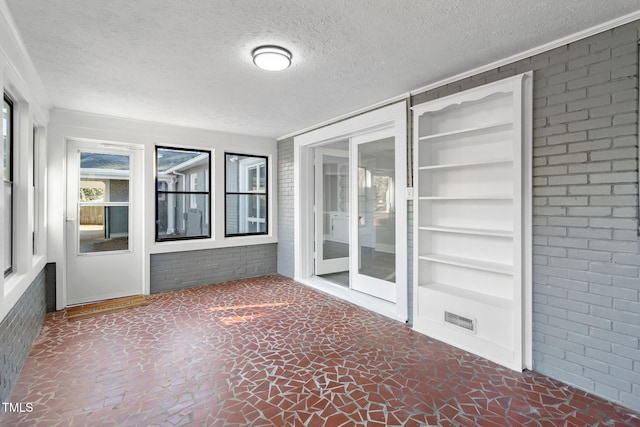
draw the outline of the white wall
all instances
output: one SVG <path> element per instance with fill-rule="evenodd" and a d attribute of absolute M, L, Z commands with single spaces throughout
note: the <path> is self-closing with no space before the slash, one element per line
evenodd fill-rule
<path fill-rule="evenodd" d="M 51 114 L 48 143 L 49 223 L 49 262 L 57 262 L 57 308 L 61 309 L 66 305 L 63 291 L 66 278 L 64 225 L 66 216 L 65 189 L 63 184 L 66 180 L 66 144 L 69 139 L 115 144 L 128 144 L 144 151 L 144 251 L 145 275 L 144 292 L 149 293 L 149 263 L 151 254 L 270 243 L 277 242 L 277 220 L 269 221 L 269 235 L 224 238 L 224 151 L 254 155 L 269 156 L 269 218 L 276 218 L 276 184 L 274 176 L 277 148 L 273 139 L 182 127 L 54 109 Z M 187 241 L 155 242 L 155 145 L 212 150 L 212 238 Z"/>
<path fill-rule="evenodd" d="M 4 93 L 8 94 L 14 102 L 14 162 L 13 166 L 14 218 L 14 272 L 6 277 L 0 277 L 0 321 L 5 317 L 43 268 L 46 262 L 45 252 L 46 242 L 45 197 L 44 193 L 46 148 L 46 129 L 49 119 L 50 104 L 42 83 L 19 37 L 5 2 L 0 1 L 0 81 Z M 41 160 L 36 167 L 36 203 L 32 197 L 33 171 L 31 158 L 34 154 L 32 146 L 32 128 L 38 126 L 38 137 L 36 143 L 36 158 Z M 35 212 L 36 218 L 37 246 L 39 250 L 37 254 L 32 254 L 31 229 Z M 0 225 L 4 222 L 5 209 L 4 202 L 4 185 L 0 189 Z M 4 248 L 0 244 L 0 259 L 4 259 Z M 3 154 L 4 147 L 0 143 L 0 158 Z"/>

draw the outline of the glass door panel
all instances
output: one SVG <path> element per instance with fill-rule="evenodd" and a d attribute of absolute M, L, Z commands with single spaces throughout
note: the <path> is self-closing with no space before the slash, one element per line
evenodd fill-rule
<path fill-rule="evenodd" d="M 353 288 L 373 296 L 390 301 L 396 301 L 396 191 L 395 138 L 387 132 L 381 131 L 354 138 L 357 161 L 355 172 L 355 191 L 357 195 L 354 210 L 357 215 L 355 223 L 357 244 L 352 255 L 355 261 L 356 272 L 353 276 Z"/>
<path fill-rule="evenodd" d="M 128 155 L 121 155 L 100 153 L 80 152 L 80 159 L 78 209 L 78 254 L 85 254 L 129 250 L 129 208 L 130 190 L 129 186 L 130 170 L 130 159 Z"/>
<path fill-rule="evenodd" d="M 349 152 L 347 143 L 337 143 L 315 149 L 315 190 L 316 222 L 315 226 L 316 234 L 315 275 L 342 273 L 340 277 L 333 275 L 329 279 L 343 285 L 348 285 L 349 257 Z"/>
<path fill-rule="evenodd" d="M 359 273 L 368 276 L 388 281 L 395 283 L 395 211 L 394 182 L 395 168 L 394 143 L 393 138 L 390 138 L 359 145 L 358 180 L 359 251 Z"/>

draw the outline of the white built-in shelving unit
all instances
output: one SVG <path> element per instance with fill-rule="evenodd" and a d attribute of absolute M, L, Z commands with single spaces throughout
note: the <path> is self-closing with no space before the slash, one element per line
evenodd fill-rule
<path fill-rule="evenodd" d="M 526 367 L 530 331 L 526 331 L 530 305 L 528 277 L 530 252 L 527 247 L 530 233 L 529 171 L 530 147 L 530 74 L 523 74 L 413 107 L 414 121 L 415 252 L 414 257 L 414 329 L 418 331 L 515 369 Z"/>

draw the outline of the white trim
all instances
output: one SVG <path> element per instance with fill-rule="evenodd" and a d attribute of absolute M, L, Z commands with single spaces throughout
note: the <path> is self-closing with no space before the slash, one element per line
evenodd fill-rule
<path fill-rule="evenodd" d="M 393 127 L 396 140 L 396 175 L 406 177 L 407 99 L 393 104 L 295 137 L 294 142 L 294 279 L 309 285 L 317 282 L 313 277 L 313 253 L 312 244 L 314 237 L 313 219 L 311 214 L 313 201 L 313 175 L 304 167 L 311 164 L 313 147 L 321 146 L 329 142 L 350 138 L 383 129 Z M 407 282 L 408 269 L 407 260 L 407 201 L 404 181 L 401 182 L 402 188 L 396 191 L 396 236 L 398 240 L 396 259 L 396 293 L 395 304 L 385 302 L 380 306 L 380 300 L 352 289 L 335 290 L 341 297 L 387 316 L 404 322 L 408 319 Z M 379 300 L 376 304 L 371 303 L 372 299 Z M 389 311 L 389 304 L 395 308 Z"/>
<path fill-rule="evenodd" d="M 309 127 L 298 130 L 276 138 L 277 142 L 295 136 L 312 131 L 358 114 L 372 110 L 385 104 L 389 104 L 424 92 L 451 83 L 506 65 L 549 51 L 556 48 L 626 24 L 634 21 L 640 19 L 640 11 L 636 11 L 628 14 L 550 42 L 473 69 L 459 74 L 448 77 L 409 91 L 395 97 L 390 98 L 333 118 Z"/>
<path fill-rule="evenodd" d="M 403 323 L 407 321 L 406 317 L 398 314 L 395 304 L 370 296 L 366 294 L 351 290 L 343 286 L 332 283 L 318 276 L 313 276 L 309 278 L 294 278 L 294 280 L 304 285 L 344 300 L 359 306 Z"/>
<path fill-rule="evenodd" d="M 435 82 L 410 91 L 411 96 L 412 96 L 470 77 L 531 57 L 586 38 L 640 19 L 640 11 L 637 11 L 595 26 L 530 49 L 473 69 Z"/>
<path fill-rule="evenodd" d="M 6 2 L 0 0 L 0 18 L 6 25 L 0 25 L 0 66 L 5 66 L 3 83 L 6 89 L 14 89 L 22 96 L 15 101 L 27 100 L 30 102 L 30 109 L 31 113 L 41 125 L 46 126 L 49 120 L 49 111 L 52 105 L 45 87 L 22 39 Z"/>
<path fill-rule="evenodd" d="M 33 62 L 23 41 L 21 37 L 12 15 L 8 8 L 6 2 L 2 1 L 0 4 L 0 10 L 7 24 L 7 28 L 13 37 L 16 44 L 18 48 L 20 55 L 27 60 L 31 67 L 35 70 Z"/>
<path fill-rule="evenodd" d="M 90 180 L 111 179 L 129 180 L 130 174 L 128 170 L 101 169 L 99 168 L 83 168 L 80 175 L 82 179 Z"/>
<path fill-rule="evenodd" d="M 335 123 L 341 120 L 352 118 L 354 116 L 364 113 L 396 103 L 400 101 L 407 100 L 410 96 L 409 91 L 404 93 L 384 100 L 359 109 L 350 112 L 302 129 L 276 138 L 276 141 L 280 141 L 292 137 L 314 131 Z"/>
<path fill-rule="evenodd" d="M 533 271 L 533 233 L 532 229 L 533 225 L 532 201 L 533 187 L 533 156 L 532 152 L 533 118 L 533 72 L 527 72 L 524 76 L 521 91 L 525 100 L 532 100 L 523 103 L 522 120 L 522 126 L 523 144 L 521 149 L 522 153 L 522 168 L 521 172 L 523 193 L 522 198 L 522 211 L 523 223 L 522 227 L 523 261 L 522 269 L 524 284 L 522 292 L 523 308 L 523 328 L 524 332 L 523 339 L 523 359 L 524 365 L 528 370 L 533 370 L 533 281 L 532 277 Z"/>

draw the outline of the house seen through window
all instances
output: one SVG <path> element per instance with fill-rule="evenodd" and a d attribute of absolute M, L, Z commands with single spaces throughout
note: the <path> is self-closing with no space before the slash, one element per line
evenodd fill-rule
<path fill-rule="evenodd" d="M 267 157 L 261 156 L 253 156 L 230 153 L 226 153 L 225 158 L 226 197 L 225 204 L 226 222 L 225 233 L 226 237 L 256 234 L 268 234 L 268 202 L 267 179 L 268 175 L 267 166 Z"/>
<path fill-rule="evenodd" d="M 156 241 L 207 238 L 211 237 L 210 181 L 211 155 L 209 151 L 160 147 L 156 147 Z"/>

